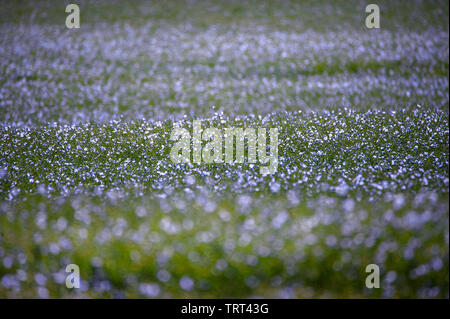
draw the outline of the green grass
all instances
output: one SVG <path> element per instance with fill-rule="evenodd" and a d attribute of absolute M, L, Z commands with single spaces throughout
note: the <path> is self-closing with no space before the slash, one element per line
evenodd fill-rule
<path fill-rule="evenodd" d="M 150 199 L 142 197 L 108 203 L 97 198 L 76 196 L 49 201 L 37 194 L 15 207 L 3 206 L 1 219 L 3 248 L 10 252 L 21 252 L 27 263 L 10 268 L 0 267 L 3 273 L 15 273 L 19 268 L 26 272 L 28 280 L 23 282 L 21 294 L 1 289 L 6 296 L 33 297 L 36 287 L 32 277 L 37 273 L 61 274 L 67 262 L 80 265 L 82 278 L 88 282 L 91 288 L 84 292 L 69 290 L 50 276 L 47 287 L 52 297 L 68 297 L 76 295 L 95 297 L 138 297 L 140 283 L 158 283 L 162 288 L 159 297 L 238 297 L 259 296 L 279 298 L 280 291 L 289 291 L 292 297 L 379 297 L 384 295 L 383 289 L 370 291 L 362 287 L 365 280 L 365 264 L 382 262 L 382 279 L 389 272 L 396 272 L 396 281 L 390 284 L 382 280 L 383 288 L 394 287 L 394 297 L 416 297 L 423 286 L 439 287 L 441 294 L 446 291 L 448 279 L 448 259 L 443 259 L 439 269 L 432 269 L 432 261 L 447 253 L 448 248 L 444 243 L 443 233 L 448 232 L 448 225 L 441 222 L 442 218 L 448 218 L 448 195 L 438 199 L 429 194 L 421 197 L 405 197 L 406 204 L 399 208 L 394 204 L 396 198 L 379 200 L 369 203 L 358 202 L 351 211 L 342 209 L 346 202 L 342 199 L 308 200 L 294 206 L 283 195 L 267 199 L 255 197 L 251 210 L 244 210 L 231 198 L 217 200 L 215 210 L 205 212 L 201 203 L 185 199 L 185 195 L 180 194 L 169 199 Z M 384 221 L 389 214 L 400 220 L 413 210 L 425 209 L 435 217 L 414 228 L 400 227 L 394 223 Z M 177 281 L 185 275 L 194 279 L 196 288 L 190 292 L 181 291 Z M 279 211 L 286 211 L 290 220 L 274 231 L 271 222 Z M 420 247 L 416 248 L 414 258 L 406 259 L 402 248 L 415 241 L 420 239 Z M 356 221 L 361 224 L 358 233 L 342 237 L 341 228 Z M 411 272 L 422 264 L 430 264 L 430 273 L 411 279 Z M 36 206 L 47 217 L 45 226 L 35 223 Z M 350 241 L 351 247 L 330 246 L 325 240 L 333 235 L 340 244 Z M 170 279 L 162 284 L 156 274 L 163 270 L 170 273 Z M 104 292 L 96 290 L 101 281 L 108 281 L 112 287 Z M 63 239 L 72 243 L 70 247 L 52 251 L 51 244 L 61 248 Z M 165 221 L 177 226 L 177 231 L 171 232 L 162 226 Z M 137 207 L 145 207 L 146 215 L 141 217 L 136 216 Z M 199 240 L 199 233 L 213 236 L 206 243 Z M 56 226 L 61 219 L 68 221 L 67 228 L 60 229 Z M 251 244 L 244 241 L 242 234 L 252 234 Z M 175 209 L 182 201 L 187 209 Z M 254 286 L 249 283 L 249 277 L 258 283 Z M 171 208 L 165 211 L 160 208 L 162 204 Z M 324 225 L 327 216 L 333 222 Z M 83 208 L 88 220 L 83 217 Z M 81 235 L 86 230 L 86 239 Z M 315 240 L 310 243 L 312 233 Z M 317 222 L 319 212 L 321 221 Z"/>

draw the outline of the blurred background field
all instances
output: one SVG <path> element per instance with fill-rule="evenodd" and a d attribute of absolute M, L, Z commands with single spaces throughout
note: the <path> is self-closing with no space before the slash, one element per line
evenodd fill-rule
<path fill-rule="evenodd" d="M 381 11 L 381 29 L 365 28 L 365 1 L 80 1 L 81 29 L 66 29 L 65 1 L 2 1 L 0 7 L 0 298 L 33 297 L 265 297 L 282 298 L 323 297 L 448 298 L 449 276 L 449 177 L 449 131 L 448 127 L 449 85 L 449 5 L 447 1 L 377 1 Z M 193 119 L 202 119 L 204 127 L 276 127 L 280 130 L 278 171 L 272 176 L 260 176 L 259 165 L 174 165 L 169 159 L 172 124 L 190 127 Z M 65 288 L 65 265 L 76 262 L 81 268 L 82 289 Z M 365 265 L 373 263 L 381 266 L 381 289 L 365 289 Z"/>

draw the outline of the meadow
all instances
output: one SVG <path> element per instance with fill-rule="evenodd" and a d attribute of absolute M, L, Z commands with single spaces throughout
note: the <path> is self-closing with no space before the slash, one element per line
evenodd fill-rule
<path fill-rule="evenodd" d="M 381 11 L 381 29 L 366 29 L 364 1 L 213 1 L 80 1 L 81 28 L 65 28 L 65 4 L 55 1 L 3 1 L 0 6 L 0 298 L 224 298 L 449 298 L 449 6 L 448 1 L 377 1 Z M 172 128 L 191 128 L 194 120 L 201 120 L 204 127 L 279 128 L 278 167 L 275 174 L 261 175 L 259 164 L 194 164 L 173 164 L 170 158 Z M 380 265 L 381 288 L 368 290 L 365 285 L 367 264 Z M 80 265 L 81 289 L 66 289 L 66 264 Z"/>

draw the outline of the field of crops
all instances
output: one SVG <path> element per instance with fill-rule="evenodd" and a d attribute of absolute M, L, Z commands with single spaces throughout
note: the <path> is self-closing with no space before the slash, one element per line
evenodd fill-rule
<path fill-rule="evenodd" d="M 53 1 L 3 1 L 0 6 L 0 298 L 51 297 L 177 298 L 181 297 L 288 298 L 399 298 L 404 297 L 449 298 L 449 1 L 377 1 L 381 11 L 381 29 L 368 29 L 365 25 L 365 1 L 78 1 L 81 13 L 81 28 L 66 29 L 65 2 Z M 278 166 L 275 174 L 261 175 L 259 163 L 210 164 L 172 163 L 170 153 L 174 143 L 170 138 L 174 126 L 192 130 L 193 120 L 201 120 L 204 127 L 278 128 Z M 365 285 L 367 264 L 380 265 L 381 288 L 368 290 Z M 69 264 L 80 265 L 81 289 L 67 289 L 65 268 Z"/>

